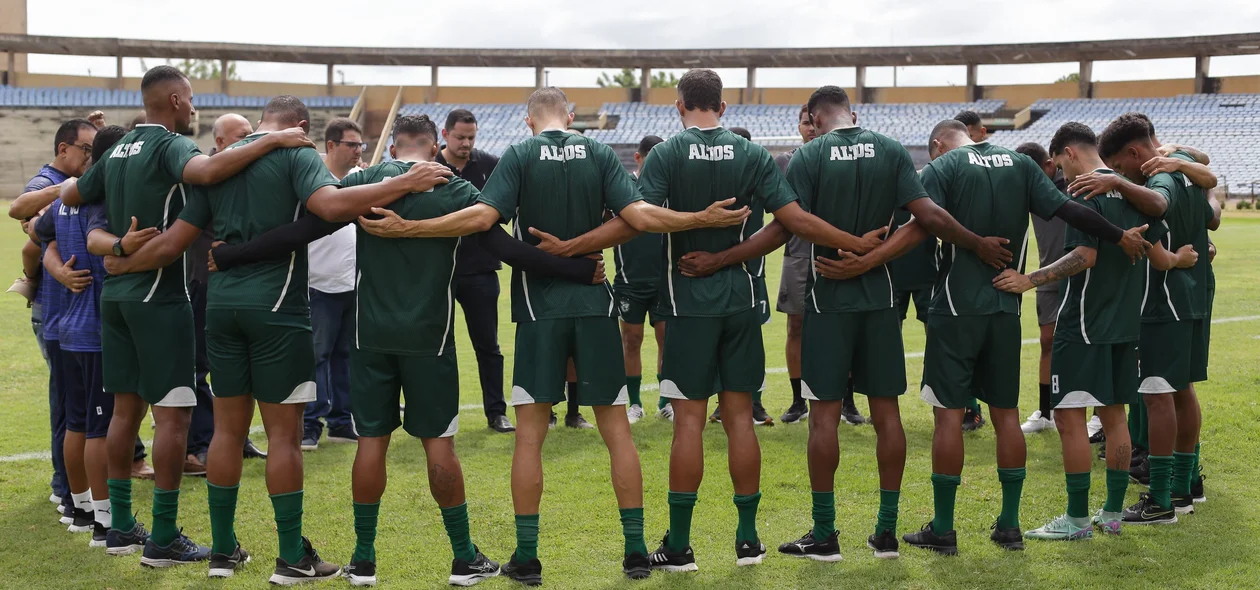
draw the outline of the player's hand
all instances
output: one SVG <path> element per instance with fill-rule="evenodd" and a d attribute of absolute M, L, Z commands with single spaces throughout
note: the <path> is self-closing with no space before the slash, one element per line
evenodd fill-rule
<path fill-rule="evenodd" d="M 840 257 L 838 260 L 819 256 L 815 261 L 815 269 L 817 273 L 825 278 L 835 280 L 848 280 L 859 276 L 869 271 L 868 266 L 862 258 L 848 251 L 838 251 Z"/>
<path fill-rule="evenodd" d="M 1175 158 L 1162 156 L 1152 158 L 1147 161 L 1141 166 L 1141 170 L 1144 176 L 1149 177 L 1162 172 L 1170 173 L 1180 170 L 1183 160 Z"/>
<path fill-rule="evenodd" d="M 211 273 L 220 271 L 214 258 L 214 250 L 225 243 L 224 241 L 214 241 L 211 246 L 210 250 L 208 252 L 208 269 Z"/>
<path fill-rule="evenodd" d="M 1120 241 L 1118 244 L 1130 258 L 1131 262 L 1135 263 L 1145 256 L 1146 252 L 1152 245 L 1144 239 L 1143 235 L 1150 225 L 1145 223 L 1144 225 L 1132 228 L 1124 232 Z"/>
<path fill-rule="evenodd" d="M 1119 174 L 1105 174 L 1094 172 L 1079 176 L 1068 185 L 1068 192 L 1075 197 L 1082 197 L 1087 200 L 1119 188 L 1124 181 Z"/>
<path fill-rule="evenodd" d="M 122 243 L 123 251 L 128 254 L 134 253 L 144 244 L 160 234 L 156 227 L 137 230 L 137 218 L 133 216 L 131 219 L 131 224 L 127 232 L 122 238 Z"/>
<path fill-rule="evenodd" d="M 1186 244 L 1179 248 L 1176 252 L 1177 261 L 1176 268 L 1192 268 L 1197 262 L 1199 255 L 1192 245 Z"/>
<path fill-rule="evenodd" d="M 120 257 L 108 255 L 103 258 L 104 267 L 108 275 L 117 276 L 130 273 L 130 263 L 127 257 Z"/>
<path fill-rule="evenodd" d="M 680 272 L 685 276 L 691 278 L 707 277 L 727 266 L 721 255 L 702 251 L 697 251 L 686 254 L 680 258 L 678 265 Z"/>
<path fill-rule="evenodd" d="M 308 147 L 315 148 L 316 146 L 301 127 L 293 127 L 279 131 L 268 133 L 266 139 L 276 143 L 276 147 L 281 148 L 297 148 Z"/>
<path fill-rule="evenodd" d="M 1027 275 L 1018 272 L 1013 269 L 1006 269 L 992 280 L 993 284 L 995 288 L 1009 293 L 1020 294 L 1032 289 L 1035 287 Z"/>
<path fill-rule="evenodd" d="M 69 187 L 74 186 L 77 181 L 77 178 L 71 177 L 56 186 L 56 193 L 58 197 Z"/>
<path fill-rule="evenodd" d="M 1217 250 L 1213 242 L 1209 242 L 1208 249 L 1209 263 L 1212 263 L 1217 253 Z"/>
<path fill-rule="evenodd" d="M 398 177 L 408 191 L 415 193 L 428 191 L 440 184 L 447 184 L 453 172 L 445 165 L 434 162 L 417 162 L 407 172 Z"/>
<path fill-rule="evenodd" d="M 375 236 L 385 238 L 402 238 L 407 237 L 407 221 L 403 219 L 394 211 L 378 207 L 372 207 L 371 212 L 382 217 L 378 219 L 368 219 L 362 216 L 358 219 L 359 225 L 368 233 Z"/>
<path fill-rule="evenodd" d="M 87 120 L 90 123 L 98 130 L 104 127 L 106 123 L 105 120 L 105 114 L 100 110 L 96 110 L 88 115 Z"/>
<path fill-rule="evenodd" d="M 556 256 L 565 257 L 573 256 L 568 247 L 569 242 L 560 239 L 553 235 L 536 228 L 531 227 L 527 229 L 529 233 L 540 240 L 539 244 L 536 247 L 543 251 Z"/>
<path fill-rule="evenodd" d="M 61 266 L 50 269 L 55 279 L 73 293 L 82 293 L 92 282 L 89 269 L 75 270 L 76 256 L 72 255 L 69 259 L 64 262 Z"/>
<path fill-rule="evenodd" d="M 991 236 L 981 238 L 975 251 L 976 256 L 984 263 L 996 269 L 1004 269 L 1009 262 L 1013 259 L 1013 254 L 1006 246 L 1010 241 L 1004 238 Z"/>
<path fill-rule="evenodd" d="M 733 210 L 725 209 L 736 202 L 735 197 L 712 203 L 705 210 L 695 213 L 702 227 L 727 227 L 741 223 L 750 215 L 750 209 L 746 206 Z"/>
<path fill-rule="evenodd" d="M 864 255 L 883 243 L 883 237 L 887 234 L 889 227 L 885 226 L 866 233 L 859 239 L 859 243 L 853 250 L 858 254 Z"/>
<path fill-rule="evenodd" d="M 1171 156 L 1174 152 L 1178 150 L 1178 146 L 1175 144 L 1162 144 L 1157 148 L 1157 152 L 1164 156 Z"/>
<path fill-rule="evenodd" d="M 605 272 L 605 266 L 602 254 L 591 254 L 584 257 L 597 261 L 596 267 L 592 279 L 591 284 L 598 285 L 604 284 L 607 279 Z"/>

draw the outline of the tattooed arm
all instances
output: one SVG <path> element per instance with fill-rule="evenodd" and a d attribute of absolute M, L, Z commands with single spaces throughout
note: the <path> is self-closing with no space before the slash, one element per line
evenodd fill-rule
<path fill-rule="evenodd" d="M 1097 253 L 1096 249 L 1085 246 L 1079 246 L 1049 266 L 1038 270 L 1026 275 L 1019 273 L 1012 269 L 1008 269 L 993 279 L 994 287 L 1000 290 L 1012 293 L 1019 294 L 1039 286 L 1068 278 L 1094 266 Z"/>

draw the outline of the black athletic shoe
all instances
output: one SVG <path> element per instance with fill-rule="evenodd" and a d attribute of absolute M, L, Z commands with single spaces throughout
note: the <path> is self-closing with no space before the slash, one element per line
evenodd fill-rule
<path fill-rule="evenodd" d="M 774 422 L 771 416 L 769 415 L 760 402 L 755 402 L 754 401 L 752 411 L 754 425 L 767 426 L 773 426 Z"/>
<path fill-rule="evenodd" d="M 950 530 L 942 536 L 935 534 L 930 520 L 919 532 L 903 535 L 903 540 L 912 546 L 931 550 L 942 555 L 957 555 L 956 531 Z"/>
<path fill-rule="evenodd" d="M 721 423 L 722 421 L 720 413 L 720 406 L 717 406 L 709 417 L 709 421 L 715 423 Z"/>
<path fill-rule="evenodd" d="M 557 414 L 553 411 L 550 415 L 548 427 L 550 429 L 556 427 L 557 423 Z"/>
<path fill-rule="evenodd" d="M 794 400 L 794 401 L 784 414 L 781 414 L 780 421 L 786 424 L 796 423 L 808 417 L 809 411 L 808 406 L 804 400 Z"/>
<path fill-rule="evenodd" d="M 865 418 L 856 407 L 851 396 L 843 400 L 841 416 L 843 421 L 851 425 L 861 425 L 867 422 Z"/>
<path fill-rule="evenodd" d="M 1149 456 L 1149 451 L 1140 447 L 1134 449 L 1131 454 L 1130 469 L 1141 464 L 1146 461 Z"/>
<path fill-rule="evenodd" d="M 149 533 L 141 522 L 136 522 L 134 528 L 127 532 L 122 532 L 115 529 L 109 529 L 106 538 L 106 554 L 112 556 L 129 555 L 144 549 L 149 537 Z"/>
<path fill-rule="evenodd" d="M 1022 532 L 1018 527 L 1006 528 L 998 528 L 996 521 L 991 527 L 992 532 L 990 537 L 991 541 L 1003 549 L 1011 551 L 1022 551 L 1025 549 Z"/>
<path fill-rule="evenodd" d="M 267 453 L 258 448 L 248 437 L 243 448 L 243 458 L 248 459 L 267 458 Z"/>
<path fill-rule="evenodd" d="M 311 581 L 335 578 L 341 575 L 341 568 L 336 564 L 323 561 L 306 537 L 302 537 L 304 556 L 297 563 L 291 564 L 287 562 L 282 558 L 277 557 L 275 570 L 269 580 L 272 585 L 292 585 Z"/>
<path fill-rule="evenodd" d="M 1171 501 L 1173 508 L 1178 515 L 1189 514 L 1194 514 L 1194 496 L 1191 494 L 1187 494 L 1183 496 L 1172 496 Z"/>
<path fill-rule="evenodd" d="M 625 556 L 623 559 L 623 572 L 628 579 L 635 580 L 647 579 L 651 575 L 651 564 L 646 555 L 637 552 Z"/>
<path fill-rule="evenodd" d="M 209 558 L 210 549 L 196 543 L 183 534 L 181 530 L 177 537 L 169 544 L 165 546 L 158 546 L 150 537 L 145 544 L 143 553 L 140 562 L 142 566 L 153 568 L 164 568 L 204 561 Z"/>
<path fill-rule="evenodd" d="M 71 533 L 79 533 L 92 532 L 95 524 L 95 517 L 94 512 L 76 508 L 72 509 L 72 521 L 68 526 L 67 531 Z"/>
<path fill-rule="evenodd" d="M 1200 468 L 1198 473 L 1195 478 L 1191 483 L 1191 494 L 1194 503 L 1205 503 L 1207 500 L 1204 489 L 1203 482 L 1206 476 L 1202 474 L 1202 469 Z"/>
<path fill-rule="evenodd" d="M 366 560 L 359 561 L 353 561 L 348 565 L 343 568 L 343 576 L 346 577 L 351 585 L 356 587 L 375 586 L 378 580 L 375 575 L 376 565 L 374 561 Z"/>
<path fill-rule="evenodd" d="M 1102 446 L 1097 454 L 1097 458 L 1100 460 L 1105 460 L 1106 458 L 1106 449 L 1105 445 L 1103 446 Z"/>
<path fill-rule="evenodd" d="M 767 552 L 767 547 L 758 541 L 753 542 L 745 541 L 736 543 L 737 566 L 744 566 L 760 564 Z"/>
<path fill-rule="evenodd" d="M 1105 431 L 1100 430 L 1088 438 L 1091 445 L 1104 444 L 1106 440 Z"/>
<path fill-rule="evenodd" d="M 577 429 L 591 429 L 596 428 L 591 424 L 579 413 L 566 416 L 564 422 L 566 427 Z"/>
<path fill-rule="evenodd" d="M 648 556 L 652 568 L 670 572 L 687 572 L 698 571 L 692 548 L 688 545 L 682 552 L 674 552 L 670 550 L 667 543 L 669 536 L 668 530 L 661 542 L 660 547 Z"/>
<path fill-rule="evenodd" d="M 1151 524 L 1174 524 L 1178 522 L 1176 510 L 1172 507 L 1165 509 L 1157 504 L 1149 493 L 1141 493 L 1138 502 L 1123 511 L 1123 523 L 1128 524 L 1146 525 Z"/>
<path fill-rule="evenodd" d="M 1135 467 L 1131 467 L 1129 471 L 1130 475 L 1130 480 L 1141 485 L 1146 486 L 1150 486 L 1150 463 L 1149 458 L 1146 458 Z"/>
<path fill-rule="evenodd" d="M 794 541 L 781 544 L 778 548 L 779 552 L 787 555 L 825 562 L 836 562 L 842 559 L 838 543 L 838 531 L 835 531 L 825 539 L 821 541 L 815 539 L 812 529 L 805 533 L 802 537 Z"/>
<path fill-rule="evenodd" d="M 506 415 L 499 415 L 488 419 L 488 427 L 498 433 L 510 433 L 516 430 Z"/>
<path fill-rule="evenodd" d="M 497 576 L 500 572 L 499 564 L 489 559 L 474 545 L 475 556 L 471 562 L 455 558 L 452 563 L 451 573 L 448 579 L 449 585 L 462 586 L 472 586 L 484 580 Z"/>
<path fill-rule="evenodd" d="M 107 545 L 108 534 L 110 529 L 97 522 L 93 522 L 93 530 L 92 539 L 89 544 L 89 547 L 106 547 Z"/>
<path fill-rule="evenodd" d="M 232 577 L 237 569 L 248 563 L 252 560 L 251 556 L 238 543 L 232 554 L 212 553 L 209 558 L 209 562 L 208 577 L 215 578 L 225 578 Z"/>
<path fill-rule="evenodd" d="M 358 435 L 353 426 L 335 429 L 329 429 L 327 435 L 327 440 L 330 442 L 339 442 L 343 443 L 358 442 Z"/>
<path fill-rule="evenodd" d="M 977 430 L 984 426 L 986 422 L 984 417 L 982 411 L 973 411 L 972 409 L 968 408 L 965 412 L 962 424 L 962 431 L 969 432 Z"/>
<path fill-rule="evenodd" d="M 536 558 L 532 559 L 525 563 L 517 563 L 515 552 L 512 556 L 502 567 L 501 572 L 506 576 L 515 581 L 527 586 L 538 586 L 542 585 L 542 566 L 540 561 Z"/>
<path fill-rule="evenodd" d="M 867 546 L 873 550 L 875 558 L 886 559 L 895 559 L 899 557 L 899 543 L 894 532 L 890 530 L 886 530 L 878 535 L 873 534 L 868 537 Z"/>

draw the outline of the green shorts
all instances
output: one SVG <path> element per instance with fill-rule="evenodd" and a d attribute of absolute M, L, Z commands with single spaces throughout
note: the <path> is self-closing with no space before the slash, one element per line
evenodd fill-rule
<path fill-rule="evenodd" d="M 1141 380 L 1139 394 L 1161 394 L 1188 389 L 1191 383 L 1206 379 L 1207 357 L 1207 338 L 1205 332 L 1206 320 L 1185 320 L 1177 322 L 1142 323 L 1139 350 L 1140 358 L 1139 371 Z"/>
<path fill-rule="evenodd" d="M 440 438 L 454 436 L 458 430 L 459 394 L 459 372 L 455 354 L 425 356 L 385 353 L 355 348 L 350 353 L 350 400 L 356 430 L 361 437 L 377 437 L 389 435 L 400 426 L 410 435 L 421 438 Z M 406 408 L 400 420 L 400 392 Z"/>
<path fill-rule="evenodd" d="M 188 301 L 138 302 L 102 301 L 100 305 L 102 325 L 101 335 L 104 391 L 111 393 L 137 393 L 147 404 L 163 407 L 196 407 L 195 382 L 195 340 L 192 308 Z"/>
<path fill-rule="evenodd" d="M 757 277 L 754 281 L 754 285 L 757 311 L 759 311 L 761 324 L 768 324 L 771 320 L 771 315 L 768 303 L 768 292 L 765 279 L 764 277 Z"/>
<path fill-rule="evenodd" d="M 1105 344 L 1089 344 L 1068 341 L 1057 338 L 1053 341 L 1051 367 L 1051 405 L 1054 409 L 1095 407 L 1139 403 L 1140 399 L 1137 393 L 1139 385 L 1136 342 Z"/>
<path fill-rule="evenodd" d="M 1018 407 L 1020 373 L 1021 329 L 1019 316 L 1008 312 L 981 316 L 956 316 L 929 314 L 926 331 L 927 335 L 921 396 L 923 400 L 934 406 L 949 409 L 962 409 L 973 396 L 995 408 L 1009 409 Z"/>
<path fill-rule="evenodd" d="M 718 317 L 673 317 L 667 322 L 663 347 L 663 361 L 660 395 L 674 399 L 704 400 L 721 391 L 750 393 L 762 390 L 765 379 L 765 356 L 761 332 L 761 314 L 757 309 L 749 308 L 733 315 Z"/>
<path fill-rule="evenodd" d="M 316 401 L 316 389 L 314 378 L 315 357 L 309 316 L 260 310 L 224 309 L 210 308 L 206 315 L 206 347 L 214 397 L 233 397 L 252 394 L 257 402 L 276 404 L 295 404 Z"/>
<path fill-rule="evenodd" d="M 895 397 L 903 394 L 907 387 L 904 352 L 897 309 L 888 308 L 874 311 L 837 313 L 816 313 L 808 311 L 804 314 L 801 347 L 801 394 L 805 399 L 823 401 L 839 401 L 851 390 L 872 397 Z"/>
<path fill-rule="evenodd" d="M 514 406 L 535 403 L 559 403 L 565 401 L 565 388 L 568 360 L 573 359 L 578 381 L 578 404 L 586 406 L 626 405 L 629 400 L 626 384 L 622 343 L 617 319 L 613 317 L 582 317 L 531 321 L 518 323 L 516 332 L 513 385 L 510 404 Z"/>
<path fill-rule="evenodd" d="M 1210 359 L 1210 341 L 1211 335 L 1212 313 L 1215 291 L 1214 282 L 1209 283 L 1208 296 L 1208 309 L 1207 316 L 1202 322 L 1202 357 L 1201 370 L 1194 377 L 1195 382 L 1205 381 L 1209 378 L 1207 371 Z"/>
<path fill-rule="evenodd" d="M 904 321 L 907 317 L 910 304 L 912 299 L 916 312 L 916 319 L 923 323 L 927 323 L 927 313 L 931 300 L 931 287 L 927 288 L 904 291 L 899 291 L 896 293 L 899 316 L 900 321 Z"/>
<path fill-rule="evenodd" d="M 657 297 L 655 291 L 647 292 L 637 292 L 625 288 L 615 289 L 620 320 L 628 324 L 641 325 L 647 320 L 653 325 L 664 320 L 653 311 Z"/>

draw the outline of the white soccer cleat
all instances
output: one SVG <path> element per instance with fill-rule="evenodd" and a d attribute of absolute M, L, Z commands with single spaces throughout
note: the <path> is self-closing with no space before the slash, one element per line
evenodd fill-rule
<path fill-rule="evenodd" d="M 645 412 L 642 406 L 638 404 L 635 404 L 628 407 L 627 412 L 628 422 L 633 425 L 645 417 Z"/>
<path fill-rule="evenodd" d="M 1037 410 L 1021 425 L 1021 429 L 1024 434 L 1031 434 L 1047 430 L 1051 430 L 1055 429 L 1055 425 L 1053 421 L 1043 416 L 1041 411 Z"/>

